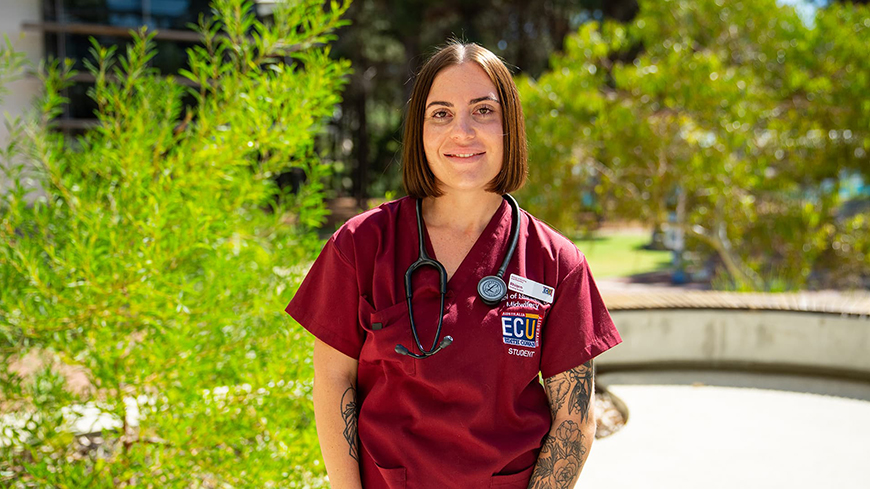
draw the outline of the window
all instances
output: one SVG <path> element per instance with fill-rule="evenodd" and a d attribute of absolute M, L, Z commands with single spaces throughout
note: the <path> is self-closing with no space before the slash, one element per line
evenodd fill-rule
<path fill-rule="evenodd" d="M 80 73 L 76 78 L 76 84 L 68 89 L 66 95 L 70 100 L 59 123 L 64 130 L 75 131 L 95 122 L 94 112 L 95 104 L 86 95 L 94 80 L 86 70 L 82 60 L 90 56 L 91 36 L 103 45 L 117 45 L 119 54 L 131 40 L 130 31 L 146 26 L 151 30 L 157 30 L 155 41 L 157 54 L 150 64 L 165 74 L 173 74 L 187 67 L 186 49 L 197 43 L 198 35 L 190 30 L 189 24 L 197 24 L 200 14 L 208 16 L 210 12 L 209 0 L 42 0 L 44 23 L 25 23 L 25 28 L 44 31 L 46 58 L 69 58 L 75 61 L 75 67 Z"/>

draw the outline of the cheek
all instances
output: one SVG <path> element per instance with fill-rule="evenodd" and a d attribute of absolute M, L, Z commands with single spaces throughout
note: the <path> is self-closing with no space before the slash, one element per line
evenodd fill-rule
<path fill-rule="evenodd" d="M 507 142 L 503 132 L 500 128 L 496 131 L 493 131 L 490 135 L 490 142 L 494 149 L 501 158 L 504 154 Z"/>
<path fill-rule="evenodd" d="M 428 125 L 424 125 L 422 135 L 424 151 L 427 156 L 432 156 L 438 153 L 438 148 L 441 146 L 443 138 L 443 131 L 439 131 L 439 128 Z"/>
<path fill-rule="evenodd" d="M 431 140 L 432 134 L 432 132 L 431 125 L 425 123 L 422 129 L 422 135 L 424 143 L 425 144 L 427 143 L 430 138 Z"/>
<path fill-rule="evenodd" d="M 491 143 L 494 145 L 503 147 L 505 143 L 505 133 L 501 124 L 493 124 L 488 127 L 486 133 Z"/>

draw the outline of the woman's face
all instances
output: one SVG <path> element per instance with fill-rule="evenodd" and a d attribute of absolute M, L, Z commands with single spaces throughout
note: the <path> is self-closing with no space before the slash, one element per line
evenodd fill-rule
<path fill-rule="evenodd" d="M 504 150 L 502 116 L 502 110 L 495 86 L 480 66 L 472 62 L 446 67 L 436 75 L 426 101 L 423 129 L 423 143 L 427 162 L 437 181 L 439 190 L 445 194 L 458 191 L 483 190 L 498 174 L 502 167 Z"/>

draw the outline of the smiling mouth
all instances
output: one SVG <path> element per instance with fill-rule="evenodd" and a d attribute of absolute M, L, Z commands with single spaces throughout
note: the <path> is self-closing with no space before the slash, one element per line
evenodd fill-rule
<path fill-rule="evenodd" d="M 463 158 L 468 158 L 484 154 L 484 152 L 477 152 L 479 153 L 474 153 L 454 154 L 447 154 L 446 156 L 452 157 Z"/>

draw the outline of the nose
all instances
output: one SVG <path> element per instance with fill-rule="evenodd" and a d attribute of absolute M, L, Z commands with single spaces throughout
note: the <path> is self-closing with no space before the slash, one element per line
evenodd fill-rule
<path fill-rule="evenodd" d="M 461 114 L 455 117 L 453 127 L 451 133 L 451 137 L 454 139 L 469 139 L 474 137 L 475 133 L 472 120 L 470 116 L 466 114 Z"/>

